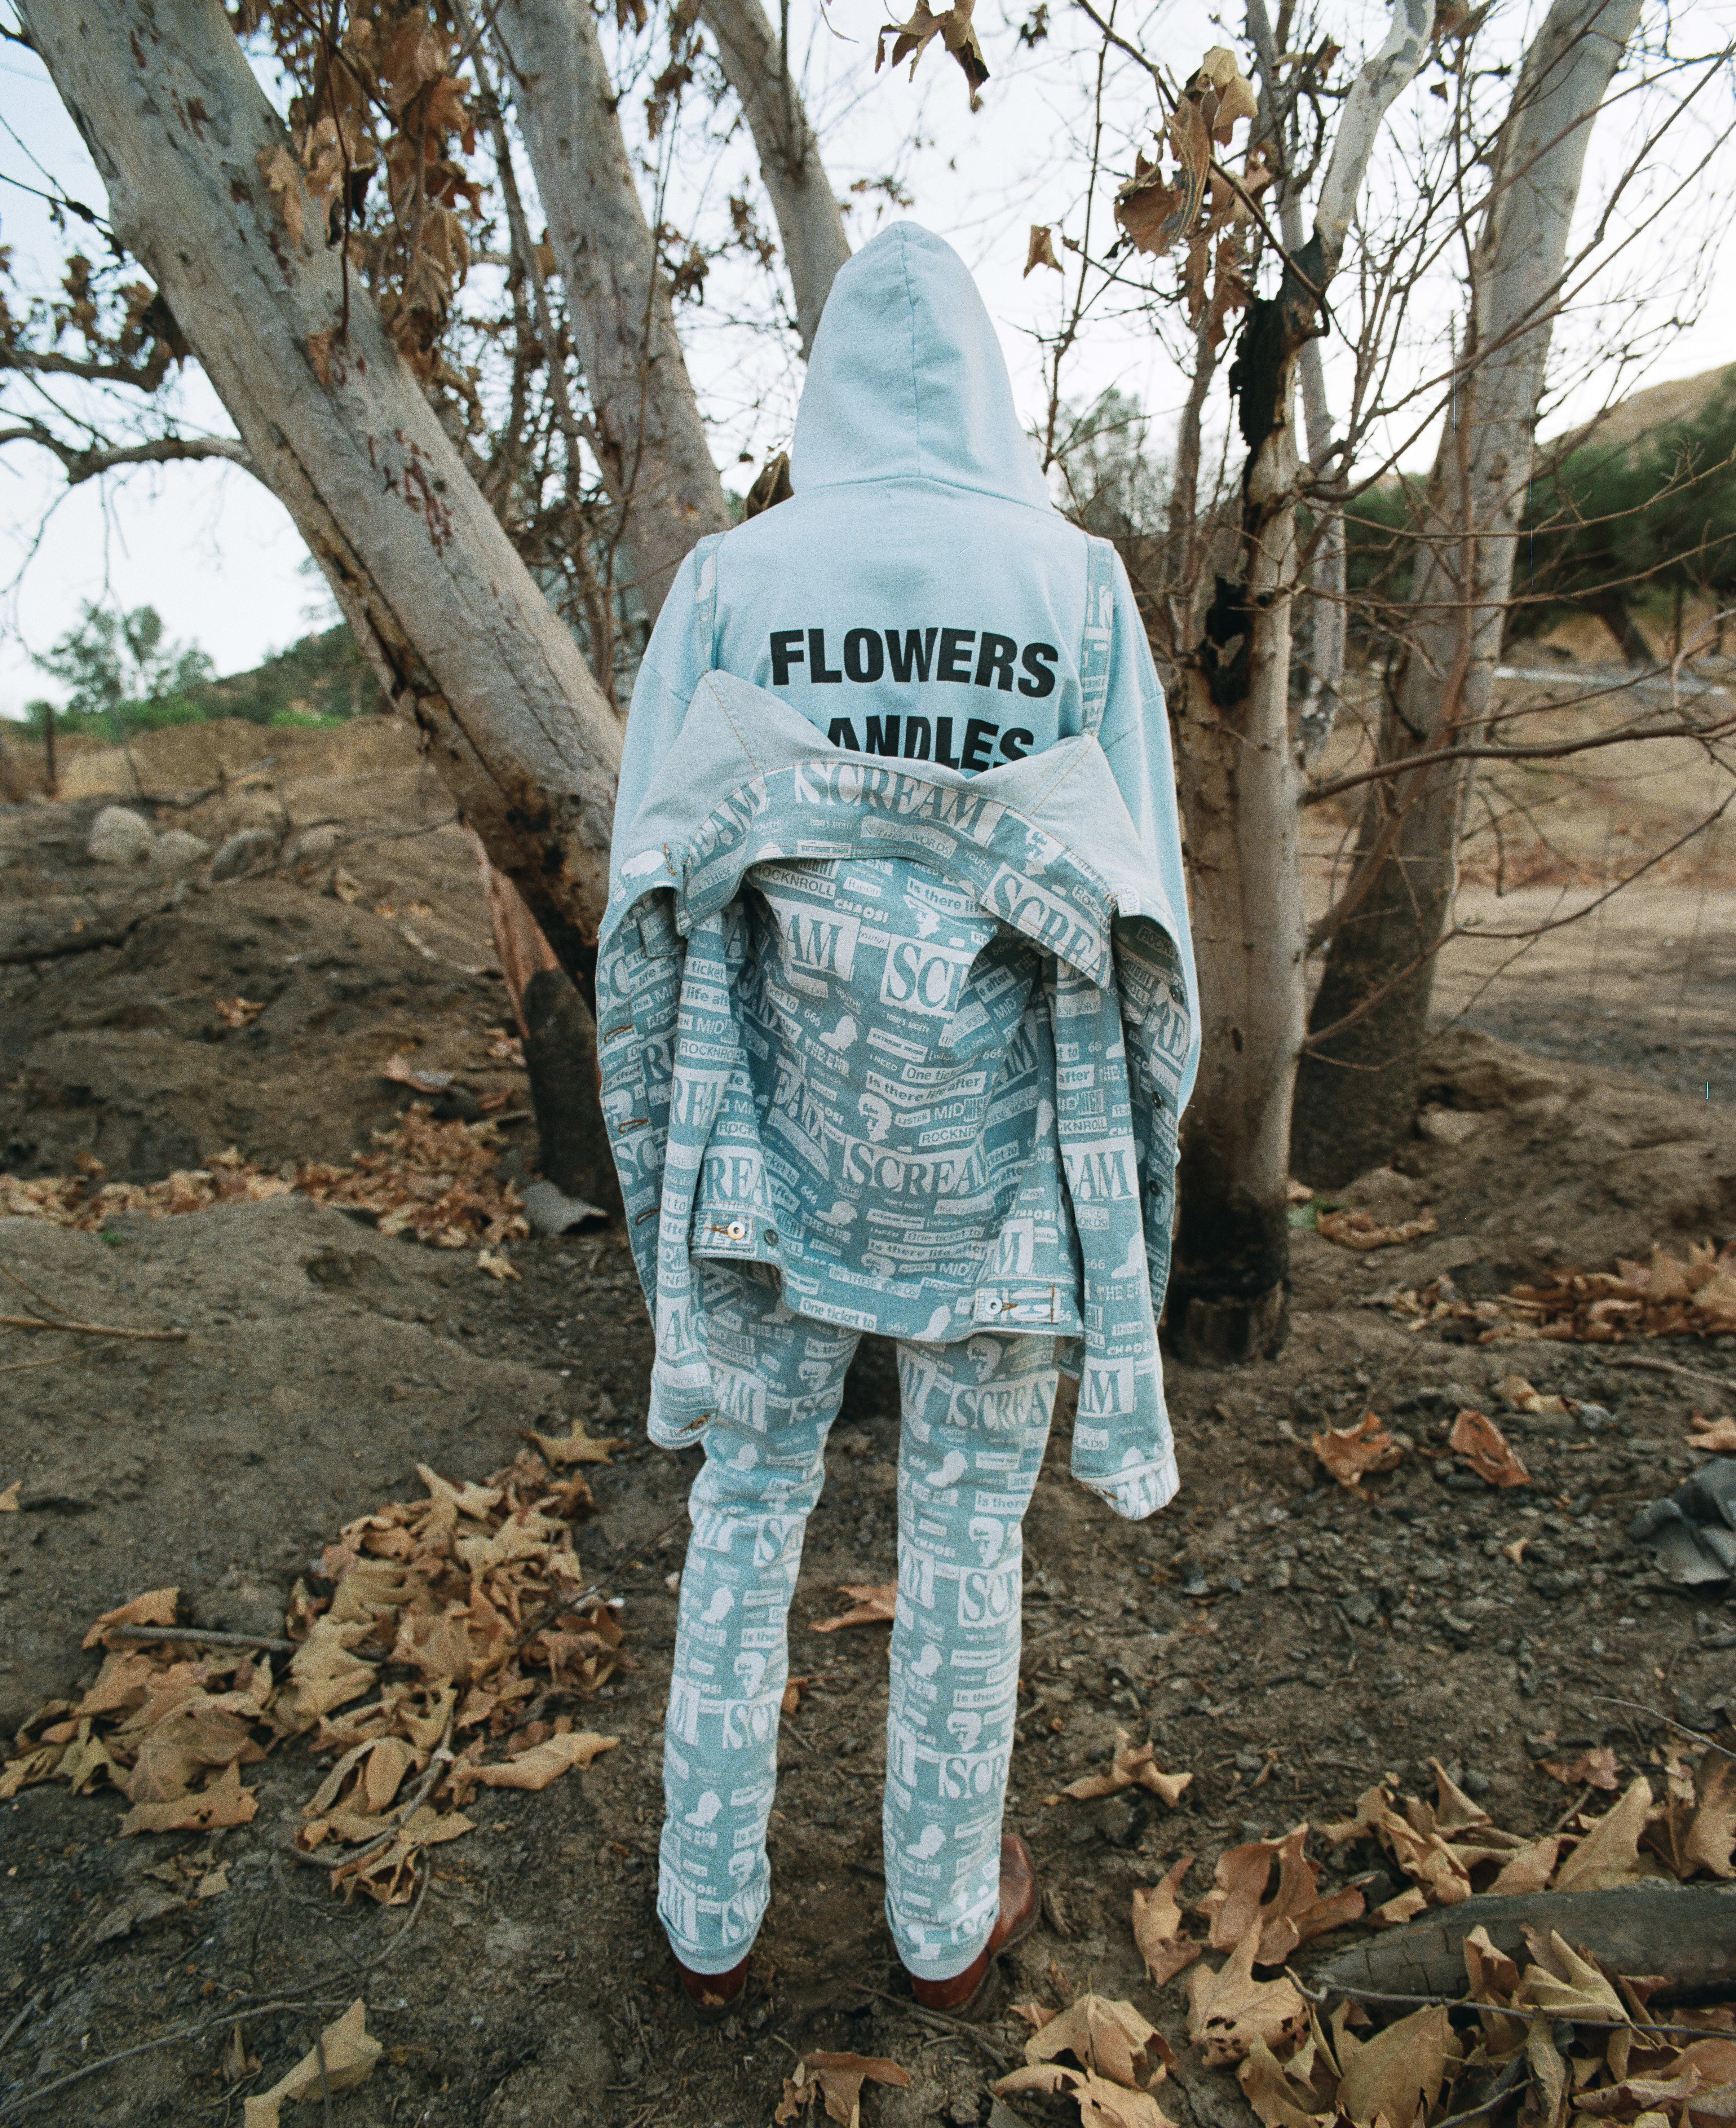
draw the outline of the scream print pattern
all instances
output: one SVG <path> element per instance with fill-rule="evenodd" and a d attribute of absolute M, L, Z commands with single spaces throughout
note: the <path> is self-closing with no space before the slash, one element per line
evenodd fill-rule
<path fill-rule="evenodd" d="M 884 1820 L 887 1918 L 901 1959 L 920 1977 L 946 1978 L 970 1964 L 998 1913 L 1000 1832 L 1013 1735 L 1020 1647 L 1022 1522 L 1042 1461 L 1057 1381 L 1052 1338 L 981 1332 L 954 1346 L 899 1342 L 899 1590 L 893 1630 Z M 665 1758 L 666 1818 L 660 1852 L 659 1914 L 679 1959 L 702 1974 L 729 1971 L 752 1945 L 770 1898 L 766 1836 L 775 1787 L 780 1705 L 788 1673 L 787 1622 L 807 1519 L 823 1487 L 824 1447 L 859 1335 L 794 1315 L 760 1272 L 706 1269 L 701 1275 L 720 1409 L 702 1436 L 706 1460 L 691 1494 L 692 1532 L 682 1580 Z"/>

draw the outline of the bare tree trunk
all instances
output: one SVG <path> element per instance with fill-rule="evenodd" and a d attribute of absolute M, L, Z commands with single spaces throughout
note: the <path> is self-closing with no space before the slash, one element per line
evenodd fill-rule
<path fill-rule="evenodd" d="M 671 300 L 636 185 L 616 109 L 616 97 L 588 0 L 500 0 L 492 17 L 496 37 L 566 287 L 583 366 L 604 482 L 624 514 L 624 536 L 641 597 L 655 617 L 679 564 L 700 537 L 728 526 L 730 517 L 676 329 Z"/>
<path fill-rule="evenodd" d="M 1492 197 L 1471 265 L 1470 318 L 1449 415 L 1425 496 L 1411 606 L 1412 624 L 1378 738 L 1382 762 L 1477 738 L 1489 714 L 1553 327 L 1591 126 L 1639 14 L 1638 0 L 1556 0 L 1529 50 L 1492 169 Z M 1471 763 L 1454 762 L 1373 783 L 1363 811 L 1350 881 L 1313 943 L 1331 942 L 1298 1083 L 1293 1163 L 1305 1180 L 1333 1186 L 1387 1159 L 1411 1128 L 1429 1017 L 1435 961 L 1454 886 L 1457 840 L 1473 777 Z"/>
<path fill-rule="evenodd" d="M 1343 506 L 1331 503 L 1316 506 L 1318 519 L 1307 573 L 1307 597 L 1303 601 L 1297 632 L 1299 654 L 1293 663 L 1291 682 L 1292 717 L 1297 753 L 1304 769 L 1312 766 L 1330 739 L 1340 710 L 1346 641 L 1346 547 Z M 1324 472 L 1332 456 L 1332 428 L 1320 339 L 1311 336 L 1301 349 L 1298 367 L 1309 467 L 1316 476 Z M 1278 59 L 1264 0 L 1248 0 L 1247 19 L 1261 77 L 1262 116 L 1276 136 L 1279 91 Z M 1306 243 L 1301 198 L 1289 176 L 1289 140 L 1275 142 L 1281 161 L 1278 211 L 1283 243 L 1294 256 Z"/>
<path fill-rule="evenodd" d="M 1367 162 L 1386 110 L 1421 63 L 1430 24 L 1426 0 L 1397 0 L 1388 40 L 1358 78 L 1343 111 L 1310 242 L 1287 268 L 1277 297 L 1252 303 L 1231 379 L 1247 455 L 1236 571 L 1220 578 L 1200 640 L 1171 700 L 1193 895 L 1191 915 L 1200 976 L 1204 1064 L 1187 1119 L 1180 1161 L 1180 1214 L 1170 1286 L 1169 1335 L 1186 1356 L 1235 1361 L 1275 1352 L 1286 1334 L 1288 1282 L 1288 1166 L 1292 1093 L 1303 1024 L 1305 931 L 1299 864 L 1299 778 L 1289 736 L 1290 607 L 1296 580 L 1294 380 L 1300 349 L 1318 324 L 1320 296 L 1336 269 Z"/>
<path fill-rule="evenodd" d="M 346 337 L 340 251 L 325 247 L 320 213 L 306 207 L 306 237 L 293 243 L 261 169 L 289 144 L 216 0 L 27 0 L 26 25 L 105 181 L 116 233 L 151 274 L 241 435 L 260 477 L 289 510 L 387 693 L 418 724 L 438 772 L 497 862 L 515 879 L 568 972 L 588 990 L 605 881 L 619 730 L 573 641 L 543 597 L 363 294 L 351 283 Z"/>
<path fill-rule="evenodd" d="M 716 39 L 725 76 L 741 103 L 759 155 L 760 169 L 776 216 L 795 301 L 803 354 L 809 355 L 832 278 L 851 253 L 839 210 L 804 108 L 790 76 L 787 46 L 788 0 L 783 0 L 780 34 L 775 34 L 758 0 L 701 0 L 701 17 Z"/>

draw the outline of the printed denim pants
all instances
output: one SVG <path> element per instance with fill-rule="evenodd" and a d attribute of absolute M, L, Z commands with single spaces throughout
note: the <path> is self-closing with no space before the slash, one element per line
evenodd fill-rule
<path fill-rule="evenodd" d="M 900 1958 L 919 1978 L 948 1978 L 973 1962 L 998 1918 L 1000 1828 L 1013 1737 L 1020 1648 L 1022 1522 L 1044 1456 L 1057 1381 L 1053 1337 L 985 1332 L 946 1347 L 900 1341 L 897 1351 L 902 1405 L 898 1594 L 892 1634 L 884 1828 L 887 1919 Z M 788 1674 L 787 1623 L 808 1518 L 823 1489 L 824 1446 L 860 1333 L 792 1314 L 771 1287 L 739 1271 L 705 1271 L 709 1354 L 719 1407 L 701 1436 L 706 1457 L 690 1499 L 692 1530 L 682 1580 L 665 1754 L 666 1817 L 662 1843 L 658 1912 L 679 1960 L 700 1974 L 728 1972 L 752 1948 L 770 1898 L 766 1836 L 775 1788 L 779 1710 Z"/>

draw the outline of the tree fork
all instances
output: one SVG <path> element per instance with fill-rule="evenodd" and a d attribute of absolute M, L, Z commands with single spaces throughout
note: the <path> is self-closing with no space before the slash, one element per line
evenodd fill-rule
<path fill-rule="evenodd" d="M 25 24 L 105 181 L 116 233 L 150 274 L 234 421 L 259 476 L 290 511 L 390 698 L 415 720 L 435 769 L 497 863 L 516 881 L 567 970 L 585 991 L 593 986 L 595 933 L 605 902 L 619 729 L 579 652 L 498 524 L 415 379 L 391 347 L 373 306 L 351 288 L 346 327 L 340 254 L 320 241 L 321 218 L 309 208 L 302 240 L 294 242 L 262 171 L 290 145 L 216 0 L 26 0 Z"/>

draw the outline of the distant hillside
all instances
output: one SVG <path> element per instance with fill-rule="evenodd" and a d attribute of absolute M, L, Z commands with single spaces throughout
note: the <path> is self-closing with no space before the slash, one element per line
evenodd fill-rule
<path fill-rule="evenodd" d="M 345 623 L 307 636 L 250 670 L 217 679 L 188 690 L 186 698 L 208 718 L 236 718 L 259 724 L 306 717 L 347 718 L 372 709 L 377 685 Z"/>
<path fill-rule="evenodd" d="M 1632 394 L 1567 437 L 1568 449 L 1578 449 L 1589 445 L 1625 450 L 1653 439 L 1662 432 L 1692 424 L 1736 386 L 1736 363 L 1686 378 L 1667 381 Z"/>

